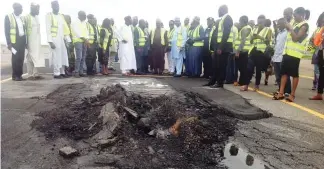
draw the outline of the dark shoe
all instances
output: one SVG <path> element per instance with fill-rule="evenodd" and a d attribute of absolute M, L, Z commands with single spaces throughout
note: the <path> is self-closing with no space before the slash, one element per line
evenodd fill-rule
<path fill-rule="evenodd" d="M 212 86 L 209 87 L 212 88 L 218 89 L 219 88 L 223 88 L 223 85 L 216 84 Z"/>
<path fill-rule="evenodd" d="M 56 76 L 58 75 L 54 75 L 54 79 L 62 79 L 64 78 L 60 75 Z"/>
<path fill-rule="evenodd" d="M 113 68 L 108 68 L 108 70 L 115 71 L 115 69 Z"/>
<path fill-rule="evenodd" d="M 21 77 L 17 78 L 20 80 L 18 81 L 24 81 L 27 80 Z"/>
<path fill-rule="evenodd" d="M 64 78 L 68 78 L 69 76 L 65 74 L 61 74 L 60 76 L 62 76 Z"/>
<path fill-rule="evenodd" d="M 210 82 L 209 83 L 202 85 L 205 86 L 211 86 L 215 84 Z"/>
<path fill-rule="evenodd" d="M 87 77 L 87 75 L 85 74 L 80 74 L 81 77 Z"/>
<path fill-rule="evenodd" d="M 172 77 L 181 77 L 181 75 L 178 75 L 176 74 Z"/>

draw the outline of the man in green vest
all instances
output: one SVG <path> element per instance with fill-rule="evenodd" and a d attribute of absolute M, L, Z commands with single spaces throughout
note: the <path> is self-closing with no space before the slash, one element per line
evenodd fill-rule
<path fill-rule="evenodd" d="M 96 20 L 93 14 L 88 14 L 87 17 L 88 21 L 87 23 L 87 27 L 89 38 L 89 44 L 87 47 L 86 61 L 85 61 L 87 68 L 87 75 L 94 75 L 95 73 L 93 70 L 94 65 L 97 58 L 97 52 L 96 52 L 98 45 L 98 36 L 97 29 Z"/>
<path fill-rule="evenodd" d="M 23 21 L 20 15 L 21 15 L 23 8 L 22 10 L 22 5 L 18 3 L 14 3 L 13 8 L 14 12 L 9 14 L 5 17 L 5 35 L 8 49 L 12 52 L 12 80 L 16 81 L 20 81 L 25 80 L 22 78 L 23 70 L 23 66 L 25 54 L 26 40 L 25 28 L 24 27 Z"/>
<path fill-rule="evenodd" d="M 186 56 L 186 61 L 185 65 L 186 69 L 186 73 L 188 77 L 200 77 L 202 70 L 202 51 L 204 44 L 203 42 L 205 37 L 205 32 L 203 28 L 200 24 L 200 18 L 196 16 L 193 20 L 192 25 L 192 30 L 189 30 L 189 38 L 187 42 L 189 45 L 189 49 L 188 56 Z"/>
<path fill-rule="evenodd" d="M 223 88 L 223 85 L 225 80 L 226 74 L 226 70 L 228 58 L 231 52 L 233 52 L 233 35 L 232 31 L 233 21 L 231 17 L 228 13 L 228 7 L 225 5 L 221 5 L 223 6 L 220 6 L 218 11 L 220 19 L 220 20 L 216 22 L 216 27 L 212 37 L 212 42 L 210 43 L 214 45 L 210 48 L 212 48 L 214 52 L 212 57 L 213 61 L 214 68 L 213 69 L 213 73 L 212 77 L 207 85 L 208 86 L 210 86 L 214 88 Z"/>
<path fill-rule="evenodd" d="M 88 48 L 90 44 L 89 41 L 89 34 L 86 21 L 86 13 L 83 11 L 79 11 L 78 14 L 78 19 L 75 20 L 72 24 L 72 29 L 73 41 L 75 48 L 76 58 L 74 75 L 75 77 L 86 76 L 83 71 L 84 70 L 83 66 L 85 63 L 86 56 L 87 52 L 87 46 Z"/>
<path fill-rule="evenodd" d="M 134 29 L 135 54 L 136 58 L 137 72 L 135 73 L 140 74 L 144 74 L 145 72 L 145 65 L 146 61 L 144 61 L 148 58 L 145 58 L 144 53 L 146 43 L 148 36 L 146 36 L 145 31 L 145 22 L 142 18 L 140 21 L 139 19 L 139 26 Z"/>

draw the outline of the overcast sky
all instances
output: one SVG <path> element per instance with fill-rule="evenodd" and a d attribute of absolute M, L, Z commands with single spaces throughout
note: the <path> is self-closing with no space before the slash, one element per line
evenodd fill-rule
<path fill-rule="evenodd" d="M 268 18 L 272 20 L 282 17 L 283 10 L 287 7 L 295 8 L 301 6 L 302 6 L 311 11 L 310 24 L 312 30 L 315 29 L 317 17 L 323 12 L 323 5 L 318 5 L 319 0 L 309 0 L 305 1 L 299 0 L 247 0 L 244 1 L 232 0 L 221 1 L 217 0 L 203 0 L 199 1 L 177 0 L 165 0 L 161 1 L 155 0 L 91 0 L 87 1 L 83 0 L 59 0 L 61 13 L 71 15 L 72 21 L 77 18 L 77 14 L 79 10 L 84 10 L 87 14 L 90 13 L 94 14 L 97 18 L 100 24 L 104 18 L 114 18 L 118 28 L 123 23 L 123 19 L 125 15 L 137 16 L 141 19 L 148 20 L 150 27 L 154 27 L 156 18 L 160 18 L 164 23 L 165 27 L 168 27 L 168 21 L 177 16 L 182 20 L 186 17 L 200 16 L 202 25 L 205 26 L 207 17 L 218 18 L 218 7 L 223 4 L 229 5 L 229 13 L 233 18 L 234 22 L 237 22 L 240 16 L 246 15 L 251 19 L 256 20 L 259 14 L 263 14 Z M 0 16 L 2 16 L 2 20 L 4 20 L 5 15 L 13 12 L 12 5 L 15 2 L 20 2 L 23 6 L 23 16 L 30 12 L 30 3 L 35 2 L 40 4 L 40 15 L 42 38 L 42 43 L 46 44 L 45 27 L 45 14 L 52 11 L 51 10 L 50 0 L 2 0 L 0 8 Z M 0 42 L 5 43 L 4 30 L 4 21 L 0 21 L 0 25 L 1 37 Z"/>

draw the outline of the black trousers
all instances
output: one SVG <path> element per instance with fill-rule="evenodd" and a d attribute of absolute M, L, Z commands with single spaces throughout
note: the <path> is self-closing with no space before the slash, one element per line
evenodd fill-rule
<path fill-rule="evenodd" d="M 248 62 L 248 81 L 251 81 L 254 71 L 254 68 L 256 72 L 255 81 L 255 85 L 260 85 L 260 83 L 262 75 L 262 70 L 264 66 L 265 54 L 260 51 L 256 51 L 258 50 L 253 49 L 250 54 L 250 56 Z"/>
<path fill-rule="evenodd" d="M 208 48 L 203 48 L 203 65 L 204 71 L 203 73 L 205 77 L 213 76 L 212 75 L 212 59 L 211 54 Z"/>
<path fill-rule="evenodd" d="M 26 41 L 26 37 L 24 36 L 20 37 L 18 36 L 16 40 L 16 43 L 11 46 L 18 52 L 16 54 L 12 54 L 12 78 L 18 78 L 22 76 L 23 72 L 23 66 L 25 54 Z"/>
<path fill-rule="evenodd" d="M 214 54 L 214 57 L 212 57 L 212 77 L 210 81 L 210 84 L 215 84 L 217 80 L 218 85 L 222 86 L 224 83 L 226 75 L 226 70 L 228 59 L 230 53 L 226 52 L 219 55 L 218 54 Z"/>
<path fill-rule="evenodd" d="M 248 73 L 248 67 L 247 69 L 248 63 L 248 52 L 240 52 L 240 54 L 238 58 L 236 58 L 236 65 L 240 73 L 240 75 L 238 83 L 241 85 L 247 85 L 249 84 Z"/>
<path fill-rule="evenodd" d="M 94 73 L 93 68 L 95 64 L 97 56 L 96 55 L 97 49 L 97 45 L 95 44 L 91 44 L 89 48 L 87 49 L 86 62 L 87 70 L 87 74 L 91 74 Z"/>

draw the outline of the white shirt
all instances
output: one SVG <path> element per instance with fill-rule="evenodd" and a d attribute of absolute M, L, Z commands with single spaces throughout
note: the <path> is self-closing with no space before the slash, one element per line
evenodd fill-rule
<path fill-rule="evenodd" d="M 23 24 L 22 20 L 20 16 L 17 16 L 14 14 L 15 19 L 17 24 L 18 29 L 18 33 L 20 37 L 21 36 L 25 35 Z"/>
<path fill-rule="evenodd" d="M 80 21 L 80 19 L 76 19 L 75 22 L 72 23 L 71 28 L 74 34 L 73 33 L 73 37 L 78 38 L 82 38 L 80 37 L 87 39 L 89 39 L 88 31 L 86 23 L 86 21 Z M 85 30 L 83 33 L 82 29 L 86 29 Z"/>
<path fill-rule="evenodd" d="M 287 37 L 287 30 L 285 29 L 283 30 L 278 32 L 278 36 L 277 34 L 274 50 L 274 56 L 272 57 L 272 61 L 275 62 L 282 62 L 283 54 L 285 47 L 285 45 Z"/>

